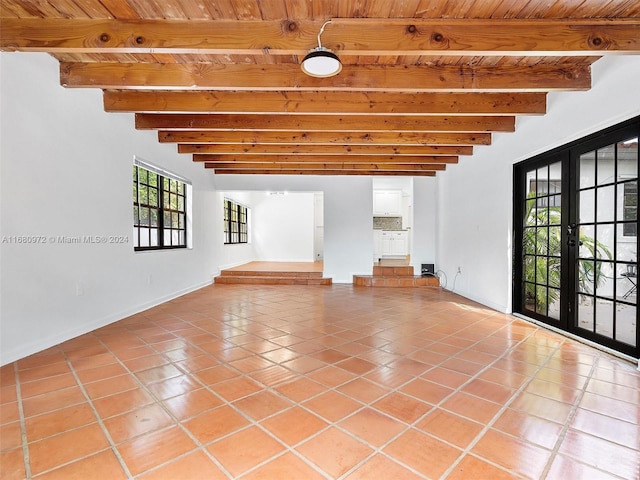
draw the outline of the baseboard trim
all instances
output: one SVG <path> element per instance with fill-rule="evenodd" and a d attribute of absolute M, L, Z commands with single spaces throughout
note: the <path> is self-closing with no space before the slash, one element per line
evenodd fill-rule
<path fill-rule="evenodd" d="M 497 304 L 483 298 L 468 294 L 465 292 L 458 290 L 454 290 L 444 287 L 442 287 L 446 290 L 483 305 L 491 309 L 501 313 L 507 314 L 511 313 L 509 308 L 504 305 Z"/>

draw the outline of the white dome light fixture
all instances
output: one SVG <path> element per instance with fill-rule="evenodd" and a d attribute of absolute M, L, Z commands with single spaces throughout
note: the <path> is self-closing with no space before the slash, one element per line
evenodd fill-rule
<path fill-rule="evenodd" d="M 329 20 L 322 25 L 318 35 L 318 46 L 309 52 L 304 58 L 301 64 L 302 71 L 309 76 L 320 78 L 325 78 L 337 75 L 342 69 L 342 65 L 337 55 L 330 50 L 322 46 L 320 37 L 326 26 L 332 22 Z"/>

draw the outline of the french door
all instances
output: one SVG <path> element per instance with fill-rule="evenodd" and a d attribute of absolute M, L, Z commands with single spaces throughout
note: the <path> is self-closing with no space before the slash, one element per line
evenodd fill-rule
<path fill-rule="evenodd" d="M 640 357 L 640 332 L 638 328 L 637 289 L 638 217 L 637 213 L 638 163 L 638 137 L 640 133 L 640 116 L 622 124 L 515 165 L 514 170 L 514 275 L 513 312 L 528 316 L 634 357 Z"/>

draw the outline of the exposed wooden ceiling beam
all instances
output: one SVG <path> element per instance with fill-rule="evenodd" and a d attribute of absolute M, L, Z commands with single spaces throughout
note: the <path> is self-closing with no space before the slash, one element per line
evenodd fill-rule
<path fill-rule="evenodd" d="M 345 65 L 339 75 L 329 78 L 316 78 L 305 75 L 297 64 L 205 64 L 153 63 L 64 63 L 60 64 L 61 85 L 68 87 L 93 87 L 107 89 L 239 90 L 294 91 L 329 91 L 432 92 L 442 91 L 467 93 L 472 92 L 510 91 L 517 92 L 546 92 L 556 90 L 588 90 L 591 86 L 590 65 L 559 65 L 539 64 L 531 66 L 473 66 L 469 65 L 449 66 L 414 65 Z"/>
<path fill-rule="evenodd" d="M 269 156 L 267 159 L 265 156 L 252 154 L 244 155 L 224 155 L 202 154 L 194 154 L 192 158 L 194 162 L 219 163 L 234 163 L 238 164 L 247 163 L 281 164 L 290 163 L 321 164 L 342 164 L 347 163 L 351 164 L 364 163 L 389 164 L 423 164 L 427 163 L 432 164 L 454 164 L 458 163 L 458 156 L 431 156 L 427 155 L 419 156 L 378 156 L 374 157 L 358 156 L 331 156 L 315 155 L 305 156 L 289 155 Z"/>
<path fill-rule="evenodd" d="M 399 146 L 450 145 L 491 145 L 491 133 L 443 133 L 421 132 L 374 132 L 370 133 L 332 132 L 318 132 L 302 131 L 298 132 L 244 131 L 167 131 L 163 130 L 158 132 L 158 138 L 161 143 L 188 143 L 201 144 L 205 143 L 226 144 L 257 145 L 297 145 L 301 144 L 318 145 L 362 145 L 366 146 L 377 145 Z"/>
<path fill-rule="evenodd" d="M 289 131 L 293 130 L 314 131 L 330 131 L 367 132 L 385 131 L 406 132 L 424 131 L 435 132 L 488 132 L 492 131 L 511 132 L 515 131 L 515 117 L 509 116 L 390 116 L 386 117 L 359 115 L 324 115 L 320 116 L 302 115 L 257 115 L 197 114 L 193 115 L 183 114 L 135 114 L 135 124 L 137 129 L 209 130 L 264 130 Z"/>
<path fill-rule="evenodd" d="M 376 170 L 372 171 L 358 170 L 221 170 L 214 173 L 218 175 L 306 175 L 333 176 L 388 176 L 433 177 L 436 175 L 436 171 L 382 171 Z"/>
<path fill-rule="evenodd" d="M 546 93 L 392 93 L 370 92 L 279 92 L 253 91 L 241 92 L 209 91 L 104 91 L 104 110 L 109 112 L 170 113 L 223 113 L 232 114 L 245 113 L 256 114 L 260 113 L 337 114 L 399 115 L 491 115 L 544 114 L 546 110 Z"/>
<path fill-rule="evenodd" d="M 394 155 L 398 156 L 409 155 L 413 156 L 422 155 L 473 155 L 473 146 L 430 146 L 422 145 L 418 146 L 364 145 L 279 145 L 203 144 L 178 144 L 178 153 L 189 154 L 197 153 L 202 154 L 234 155 L 241 154 L 257 154 L 265 156 L 274 155 L 298 155 L 302 156 L 313 155 L 324 155 L 329 156 L 336 155 L 363 156 L 387 156 Z"/>
<path fill-rule="evenodd" d="M 486 55 L 529 55 L 564 56 L 576 54 L 600 55 L 613 52 L 640 53 L 640 23 L 635 19 L 496 20 L 372 19 L 335 19 L 323 35 L 323 44 L 343 55 Z M 322 22 L 304 20 L 234 21 L 144 20 L 30 18 L 4 18 L 0 33 L 0 47 L 4 50 L 99 53 L 120 52 L 125 53 L 184 54 L 303 55 L 318 44 L 316 38 Z"/>
<path fill-rule="evenodd" d="M 381 163 L 330 163 L 320 164 L 298 163 L 268 163 L 264 162 L 256 163 L 239 163 L 231 162 L 229 163 L 214 163 L 214 170 L 253 170 L 260 169 L 283 170 L 295 170 L 300 171 L 307 170 L 330 169 L 335 170 L 339 169 L 350 170 L 364 170 L 371 171 L 375 170 L 382 171 L 442 171 L 446 169 L 446 164 L 403 164 L 399 163 L 395 164 Z"/>
<path fill-rule="evenodd" d="M 418 176 L 433 177 L 436 175 L 436 171 L 404 171 L 358 170 L 336 169 L 300 170 L 284 170 L 262 169 L 247 170 L 237 169 L 227 169 L 215 170 L 215 167 L 205 164 L 205 168 L 213 169 L 216 174 L 256 175 L 329 175 L 334 176 L 349 175 L 389 176 L 405 176 L 420 177 Z"/>

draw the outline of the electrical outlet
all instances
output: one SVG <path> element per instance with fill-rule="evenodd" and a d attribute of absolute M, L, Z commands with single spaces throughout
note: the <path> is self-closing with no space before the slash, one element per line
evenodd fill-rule
<path fill-rule="evenodd" d="M 461 268 L 459 265 L 457 268 L 457 274 L 461 274 Z"/>

